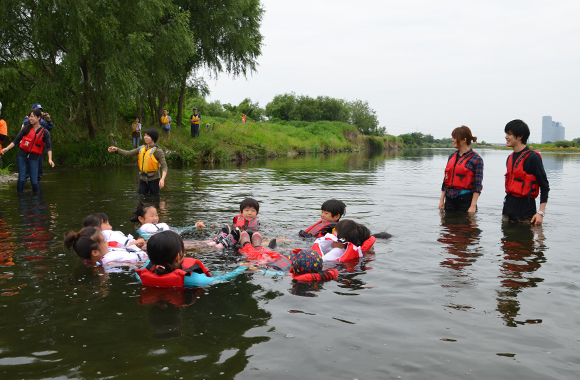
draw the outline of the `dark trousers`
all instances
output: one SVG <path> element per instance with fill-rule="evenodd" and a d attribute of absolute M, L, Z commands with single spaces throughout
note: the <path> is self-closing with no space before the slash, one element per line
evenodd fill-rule
<path fill-rule="evenodd" d="M 159 195 L 160 191 L 159 183 L 160 179 L 158 177 L 158 179 L 146 181 L 140 179 L 139 184 L 139 194 L 142 195 L 146 195 L 149 193 L 152 195 Z"/>
<path fill-rule="evenodd" d="M 467 212 L 471 204 L 473 197 L 473 192 L 470 192 L 459 196 L 455 198 L 445 197 L 445 211 L 462 211 Z"/>
<path fill-rule="evenodd" d="M 25 182 L 28 174 L 32 187 L 33 192 L 38 192 L 39 188 L 38 177 L 39 158 L 35 155 L 33 159 L 22 155 L 17 155 L 17 159 L 18 169 L 19 174 L 17 184 L 17 192 L 22 193 L 23 191 Z"/>
<path fill-rule="evenodd" d="M 530 221 L 537 211 L 536 207 L 536 203 L 535 199 L 530 198 L 526 197 L 515 197 L 508 194 L 505 198 L 502 213 L 505 216 L 510 220 L 519 222 Z"/>
<path fill-rule="evenodd" d="M 195 137 L 200 135 L 199 128 L 199 124 L 192 124 L 191 127 L 191 137 Z"/>

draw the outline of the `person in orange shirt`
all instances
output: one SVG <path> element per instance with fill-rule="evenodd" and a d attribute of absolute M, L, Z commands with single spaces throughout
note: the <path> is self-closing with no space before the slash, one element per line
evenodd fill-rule
<path fill-rule="evenodd" d="M 7 126 L 6 122 L 2 119 L 1 114 L 2 107 L 2 103 L 0 101 L 0 151 L 2 147 L 2 144 L 7 137 Z"/>

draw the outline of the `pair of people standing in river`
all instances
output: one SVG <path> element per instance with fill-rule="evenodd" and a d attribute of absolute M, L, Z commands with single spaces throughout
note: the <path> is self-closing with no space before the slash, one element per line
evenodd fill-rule
<path fill-rule="evenodd" d="M 507 160 L 507 169 L 505 181 L 506 194 L 502 213 L 504 221 L 529 222 L 533 224 L 542 224 L 548 197 L 549 185 L 540 154 L 529 149 L 526 145 L 530 132 L 528 125 L 520 120 L 514 120 L 505 125 L 506 145 L 514 150 Z M 455 129 L 452 133 L 453 147 L 459 149 L 449 157 L 442 186 L 442 190 L 439 207 L 443 211 L 452 211 L 457 210 L 475 213 L 477 209 L 477 202 L 482 189 L 483 171 L 483 159 L 470 148 L 471 143 L 477 141 L 468 127 L 463 126 Z M 540 208 L 537 212 L 535 199 L 540 195 Z"/>

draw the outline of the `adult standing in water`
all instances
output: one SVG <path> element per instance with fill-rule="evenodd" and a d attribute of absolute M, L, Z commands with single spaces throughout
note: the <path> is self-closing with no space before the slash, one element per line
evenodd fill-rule
<path fill-rule="evenodd" d="M 7 137 L 8 133 L 7 130 L 7 126 L 6 122 L 2 119 L 1 114 L 2 107 L 2 103 L 0 101 L 0 151 L 2 148 L 2 144 Z M 1 163 L 1 155 L 0 157 L 0 165 Z M 0 166 L 1 168 L 1 164 Z"/>
<path fill-rule="evenodd" d="M 49 132 L 51 132 L 54 126 L 49 113 L 45 113 L 42 106 L 38 103 L 32 104 L 31 110 L 38 109 L 41 111 L 42 115 L 40 121 L 40 125 L 44 128 Z M 43 152 L 39 157 L 38 177 L 38 181 L 40 181 L 43 174 L 43 169 L 45 153 Z M 28 125 L 29 121 L 28 122 L 28 117 L 25 117 L 23 121 L 22 128 Z M 46 118 L 46 120 L 43 119 Z"/>
<path fill-rule="evenodd" d="M 540 154 L 529 149 L 526 144 L 530 133 L 528 125 L 521 120 L 517 119 L 507 123 L 504 129 L 507 146 L 513 148 L 513 153 L 507 158 L 507 172 L 505 176 L 505 183 L 506 195 L 502 212 L 504 221 L 529 222 L 533 224 L 542 224 L 544 216 L 550 188 Z M 540 194 L 540 208 L 537 212 L 535 200 Z"/>
<path fill-rule="evenodd" d="M 138 155 L 138 163 L 140 172 L 139 191 L 139 195 L 146 195 L 149 193 L 152 195 L 158 195 L 160 191 L 164 186 L 164 182 L 167 174 L 167 166 L 164 153 L 162 149 L 156 145 L 159 135 L 156 129 L 152 128 L 145 131 L 143 138 L 146 144 L 141 147 L 128 151 L 119 148 L 111 145 L 108 149 L 109 152 L 115 152 L 124 157 L 129 157 Z M 161 168 L 161 174 L 158 172 Z"/>
<path fill-rule="evenodd" d="M 40 161 L 40 157 L 45 150 L 47 152 L 49 164 L 53 167 L 55 166 L 52 160 L 52 153 L 50 132 L 40 124 L 42 114 L 41 110 L 37 108 L 30 111 L 27 125 L 22 128 L 14 140 L 7 147 L 2 149 L 0 153 L 4 154 L 18 144 L 17 162 L 19 174 L 17 184 L 17 192 L 22 194 L 28 174 L 32 186 L 33 192 L 38 192 L 39 188 L 39 177 L 38 173 Z"/>
<path fill-rule="evenodd" d="M 458 150 L 450 155 L 445 169 L 445 173 L 439 205 L 440 210 L 450 211 L 459 210 L 474 214 L 477 210 L 477 202 L 482 190 L 483 173 L 484 165 L 482 158 L 474 151 L 470 147 L 471 143 L 477 141 L 477 137 L 473 136 L 470 130 L 466 125 L 453 129 L 452 135 L 453 147 Z"/>
<path fill-rule="evenodd" d="M 191 137 L 196 138 L 194 137 L 199 136 L 199 129 L 200 125 L 201 115 L 197 113 L 197 108 L 193 107 L 193 113 L 190 118 L 191 128 Z"/>

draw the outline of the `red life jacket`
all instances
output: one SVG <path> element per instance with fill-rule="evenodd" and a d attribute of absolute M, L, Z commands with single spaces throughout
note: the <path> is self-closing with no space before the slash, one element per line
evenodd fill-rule
<path fill-rule="evenodd" d="M 365 241 L 361 247 L 356 246 L 352 243 L 348 243 L 345 252 L 337 261 L 342 262 L 350 260 L 357 259 L 363 256 L 363 251 L 367 251 L 371 249 L 377 239 L 372 235 L 370 238 Z M 315 242 L 311 248 L 322 255 L 324 255 L 318 243 Z M 333 240 L 328 238 L 324 238 L 327 240 Z"/>
<path fill-rule="evenodd" d="M 323 272 L 313 273 L 307 273 L 293 276 L 293 280 L 300 282 L 313 282 L 328 281 L 333 279 L 338 276 L 338 269 L 333 268 L 326 270 L 321 271 Z"/>
<path fill-rule="evenodd" d="M 532 154 L 531 149 L 521 154 L 514 164 L 514 160 L 513 162 L 514 152 L 509 156 L 507 166 L 507 171 L 505 175 L 505 185 L 506 193 L 516 197 L 526 197 L 534 199 L 539 195 L 539 185 L 536 176 L 525 172 L 523 168 L 525 160 Z M 538 152 L 533 152 L 538 154 Z"/>
<path fill-rule="evenodd" d="M 470 170 L 466 167 L 467 160 L 475 154 L 474 150 L 463 155 L 458 162 L 459 154 L 458 150 L 448 161 L 445 171 L 445 177 L 444 182 L 446 187 L 458 190 L 471 190 L 473 187 L 473 182 L 474 172 Z"/>
<path fill-rule="evenodd" d="M 327 233 L 332 233 L 332 231 L 336 225 L 337 223 L 320 220 L 320 221 L 309 227 L 303 232 L 306 232 L 315 237 L 321 237 L 325 235 Z"/>
<path fill-rule="evenodd" d="M 248 258 L 246 259 L 253 261 L 268 262 L 275 259 L 282 257 L 280 253 L 269 249 L 265 247 L 254 247 L 250 244 L 245 244 L 242 248 L 237 251 L 243 254 Z"/>
<path fill-rule="evenodd" d="M 35 129 L 32 126 L 28 134 L 22 138 L 19 147 L 25 151 L 34 154 L 39 155 L 43 153 L 44 147 L 45 144 L 43 140 L 43 136 L 46 128 L 40 127 L 39 133 L 37 134 Z"/>
<path fill-rule="evenodd" d="M 259 225 L 258 219 L 256 218 L 252 219 L 254 220 L 247 221 L 242 215 L 238 215 L 234 217 L 233 222 L 234 226 L 239 228 L 246 229 L 258 229 Z"/>
<path fill-rule="evenodd" d="M 153 266 L 151 264 L 146 268 L 137 269 L 136 271 L 143 285 L 147 286 L 166 287 L 175 287 L 184 288 L 184 278 L 190 268 L 191 268 L 197 264 L 207 276 L 210 272 L 199 260 L 187 257 L 183 259 L 182 266 L 183 269 L 177 269 L 168 274 L 159 275 L 152 272 L 149 268 Z"/>

